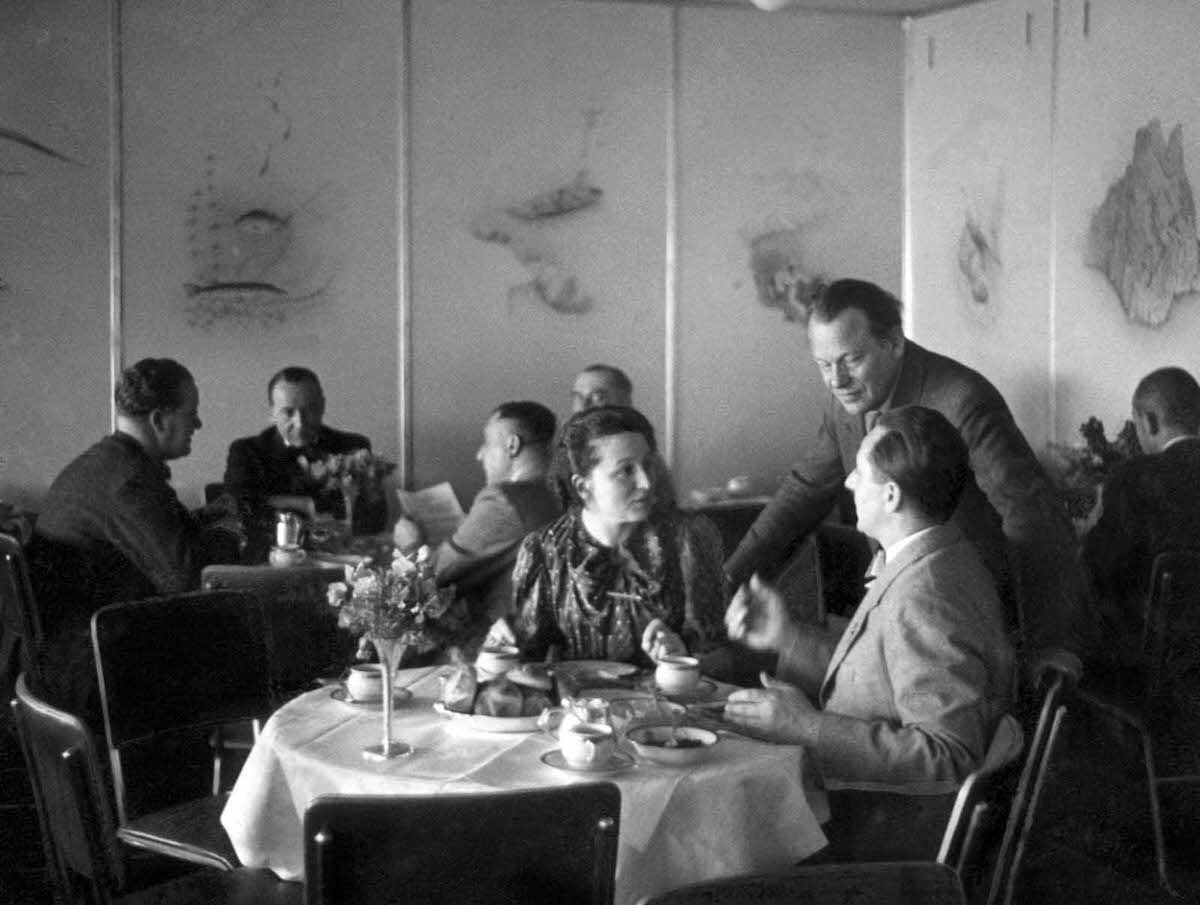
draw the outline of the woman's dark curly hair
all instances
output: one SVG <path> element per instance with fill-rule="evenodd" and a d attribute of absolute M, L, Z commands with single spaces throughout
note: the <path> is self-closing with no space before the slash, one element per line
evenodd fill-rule
<path fill-rule="evenodd" d="M 549 481 L 565 509 L 582 502 L 572 483 L 573 475 L 587 476 L 598 462 L 593 442 L 599 438 L 624 433 L 637 433 L 643 435 L 652 453 L 657 449 L 654 429 L 644 415 L 634 408 L 619 406 L 601 406 L 576 413 L 561 426 L 555 438 L 549 476 Z"/>

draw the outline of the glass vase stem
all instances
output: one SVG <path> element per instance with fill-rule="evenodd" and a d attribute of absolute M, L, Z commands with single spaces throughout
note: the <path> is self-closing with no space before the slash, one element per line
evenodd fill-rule
<path fill-rule="evenodd" d="M 412 748 L 407 743 L 392 740 L 392 723 L 394 700 L 394 686 L 396 670 L 404 652 L 404 645 L 397 641 L 371 638 L 371 642 L 377 651 L 382 675 L 382 702 L 383 720 L 381 744 L 365 747 L 362 755 L 369 760 L 386 760 L 411 754 Z"/>

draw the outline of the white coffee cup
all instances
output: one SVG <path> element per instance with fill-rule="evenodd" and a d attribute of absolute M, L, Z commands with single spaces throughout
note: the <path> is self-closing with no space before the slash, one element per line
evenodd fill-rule
<path fill-rule="evenodd" d="M 616 738 L 611 726 L 599 723 L 577 723 L 559 731 L 559 740 L 562 757 L 568 766 L 583 769 L 596 769 L 604 767 L 611 761 L 616 749 Z"/>
<path fill-rule="evenodd" d="M 475 661 L 476 671 L 484 678 L 494 678 L 503 675 L 520 664 L 519 649 L 514 646 L 497 646 L 495 647 L 485 647 L 480 650 Z"/>
<path fill-rule="evenodd" d="M 345 687 L 350 698 L 356 701 L 379 701 L 382 697 L 382 669 L 379 663 L 368 663 L 352 665 L 345 681 Z"/>
<path fill-rule="evenodd" d="M 669 655 L 658 658 L 655 674 L 655 685 L 666 695 L 684 695 L 694 690 L 698 684 L 701 674 L 698 658 L 682 655 Z"/>

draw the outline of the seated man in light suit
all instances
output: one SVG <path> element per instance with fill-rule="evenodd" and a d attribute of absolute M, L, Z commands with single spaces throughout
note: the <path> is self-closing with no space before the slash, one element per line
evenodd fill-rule
<path fill-rule="evenodd" d="M 536 402 L 517 401 L 500 404 L 492 413 L 484 427 L 483 442 L 476 455 L 484 470 L 485 482 L 453 536 L 441 544 L 437 556 L 437 581 L 444 585 L 454 584 L 460 595 L 469 595 L 473 617 L 486 617 L 488 623 L 512 615 L 512 568 L 520 543 L 528 533 L 549 523 L 562 513 L 558 498 L 546 482 L 556 422 L 553 412 Z"/>
<path fill-rule="evenodd" d="M 967 448 L 958 431 L 937 411 L 911 405 L 885 412 L 862 442 L 846 486 L 854 493 L 858 529 L 879 542 L 886 558 L 849 624 L 819 625 L 792 622 L 780 594 L 756 578 L 737 593 L 725 616 L 730 637 L 755 649 L 778 651 L 776 678 L 762 676 L 763 688 L 734 692 L 726 706 L 726 718 L 774 740 L 804 746 L 831 794 L 831 846 L 853 841 L 857 854 L 865 854 L 862 822 L 845 829 L 851 840 L 838 838 L 849 808 L 869 823 L 879 819 L 852 799 L 841 800 L 832 790 L 871 788 L 940 799 L 928 814 L 909 814 L 901 834 L 915 840 L 923 828 L 932 840 L 941 830 L 956 786 L 982 763 L 997 727 L 1010 705 L 1014 655 L 1005 630 L 1003 609 L 992 578 L 973 544 L 949 521 L 969 474 Z M 901 824 L 885 829 L 894 837 Z"/>

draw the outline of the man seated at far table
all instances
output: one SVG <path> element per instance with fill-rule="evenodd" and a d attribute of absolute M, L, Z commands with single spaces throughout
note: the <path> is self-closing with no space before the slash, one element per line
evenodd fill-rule
<path fill-rule="evenodd" d="M 166 463 L 190 454 L 192 436 L 201 426 L 198 389 L 186 367 L 170 359 L 143 359 L 122 372 L 114 391 L 118 428 L 70 462 L 52 483 L 39 514 L 30 548 L 31 571 L 45 634 L 45 649 L 39 652 L 46 687 L 39 690 L 53 703 L 81 717 L 94 728 L 102 727 L 89 630 L 92 613 L 106 604 L 198 589 L 203 565 L 236 560 L 238 544 L 237 516 L 214 506 L 189 514 L 169 483 L 170 471 Z"/>
<path fill-rule="evenodd" d="M 301 457 L 311 463 L 334 454 L 345 454 L 372 448 L 364 435 L 340 431 L 324 424 L 325 398 L 318 376 L 308 368 L 288 366 L 273 375 L 268 383 L 268 401 L 272 426 L 255 435 L 235 440 L 229 447 L 223 484 L 225 493 L 233 497 L 247 521 L 256 553 L 263 557 L 271 538 L 275 513 L 269 501 L 273 496 L 307 496 L 313 498 L 316 509 L 344 519 L 344 503 L 340 491 L 327 488 L 310 476 L 300 462 Z M 361 488 L 354 509 L 354 533 L 373 534 L 386 528 L 387 504 L 378 487 L 368 483 Z"/>
<path fill-rule="evenodd" d="M 602 406 L 613 405 L 628 407 L 632 406 L 633 389 L 631 380 L 621 369 L 611 365 L 597 363 L 587 366 L 575 376 L 572 387 L 571 400 L 573 413 Z"/>
<path fill-rule="evenodd" d="M 832 819 L 828 833 L 833 851 L 871 854 L 863 835 L 873 825 L 889 835 L 934 841 L 944 827 L 953 793 L 969 773 L 979 767 L 1010 702 L 1014 658 L 994 580 L 974 547 L 949 520 L 969 475 L 967 447 L 947 418 L 930 409 L 910 405 L 883 413 L 861 444 L 846 485 L 854 494 L 858 529 L 879 542 L 886 558 L 848 624 L 802 624 L 792 621 L 780 593 L 756 577 L 737 592 L 725 616 L 730 637 L 753 648 L 779 652 L 774 678 L 762 675 L 763 688 L 735 691 L 725 709 L 725 717 L 773 740 L 804 746 L 829 790 Z M 902 796 L 916 796 L 901 822 L 880 821 L 876 806 L 889 806 Z M 901 794 L 887 797 L 856 791 L 864 789 Z"/>
<path fill-rule="evenodd" d="M 1132 399 L 1132 416 L 1143 456 L 1128 462 L 1113 475 L 1102 490 L 1101 516 L 1084 541 L 1084 558 L 1097 590 L 1099 617 L 1104 621 L 1103 636 L 1109 640 L 1106 666 L 1135 666 L 1140 659 L 1143 626 L 1153 559 L 1160 551 L 1200 548 L 1200 383 L 1186 371 L 1176 367 L 1158 369 L 1140 380 Z"/>
<path fill-rule="evenodd" d="M 442 585 L 454 584 L 460 595 L 470 597 L 473 621 L 486 619 L 488 624 L 499 618 L 512 616 L 512 568 L 519 546 L 526 534 L 551 522 L 563 512 L 557 497 L 546 482 L 556 422 L 553 412 L 536 402 L 510 401 L 497 406 L 483 428 L 483 441 L 476 455 L 484 470 L 485 482 L 453 536 L 440 545 L 437 558 L 437 580 Z"/>

